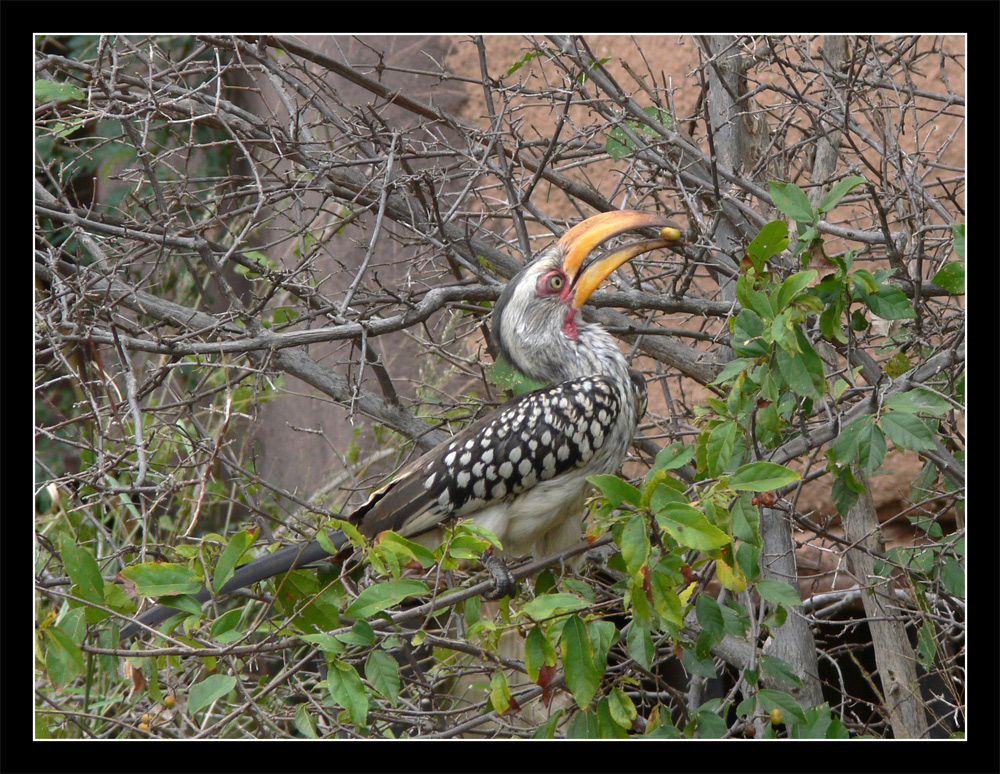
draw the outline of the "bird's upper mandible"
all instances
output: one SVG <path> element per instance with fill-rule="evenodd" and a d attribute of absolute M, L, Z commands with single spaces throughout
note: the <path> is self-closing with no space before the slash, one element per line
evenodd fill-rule
<path fill-rule="evenodd" d="M 494 309 L 491 336 L 495 352 L 522 373 L 538 381 L 553 383 L 603 371 L 595 366 L 594 356 L 603 354 L 604 339 L 611 340 L 603 331 L 593 331 L 578 318 L 577 312 L 602 282 L 619 267 L 636 256 L 670 244 L 680 238 L 680 231 L 662 215 L 630 210 L 618 210 L 592 216 L 570 229 L 556 242 L 543 250 L 511 280 L 500 296 Z M 657 228 L 661 238 L 629 244 L 595 259 L 595 249 L 609 239 L 639 228 Z"/>

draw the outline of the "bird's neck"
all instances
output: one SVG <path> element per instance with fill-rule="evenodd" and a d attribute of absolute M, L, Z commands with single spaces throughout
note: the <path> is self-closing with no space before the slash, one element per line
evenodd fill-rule
<path fill-rule="evenodd" d="M 613 337 L 597 325 L 578 318 L 570 329 L 564 328 L 554 347 L 551 339 L 539 340 L 537 348 L 531 339 L 521 340 L 516 348 L 511 348 L 511 354 L 519 355 L 518 362 L 511 363 L 525 375 L 542 383 L 553 384 L 581 377 L 600 375 L 606 376 L 624 387 L 629 383 L 628 364 Z"/>
<path fill-rule="evenodd" d="M 577 323 L 576 337 L 569 345 L 575 356 L 567 361 L 573 373 L 567 373 L 564 378 L 568 379 L 593 375 L 603 375 L 623 384 L 628 384 L 628 363 L 613 337 L 597 325 L 581 321 Z"/>

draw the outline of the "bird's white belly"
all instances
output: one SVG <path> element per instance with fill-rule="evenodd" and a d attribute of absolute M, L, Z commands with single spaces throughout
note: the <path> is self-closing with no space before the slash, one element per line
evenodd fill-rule
<path fill-rule="evenodd" d="M 585 497 L 591 489 L 584 472 L 579 471 L 540 483 L 511 502 L 490 507 L 474 515 L 474 521 L 493 531 L 502 542 L 505 555 L 530 555 L 539 558 L 580 542 Z"/>
<path fill-rule="evenodd" d="M 576 544 L 582 539 L 581 528 L 584 512 L 584 501 L 593 488 L 586 480 L 587 471 L 574 471 L 553 479 L 538 483 L 531 489 L 514 498 L 485 507 L 467 517 L 493 532 L 500 539 L 505 554 L 509 556 L 529 555 L 539 558 Z M 412 539 L 432 549 L 440 545 L 444 537 L 442 529 L 434 529 Z"/>

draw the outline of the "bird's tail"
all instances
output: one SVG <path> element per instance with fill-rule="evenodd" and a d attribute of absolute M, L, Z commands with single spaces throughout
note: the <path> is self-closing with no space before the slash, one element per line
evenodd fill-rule
<path fill-rule="evenodd" d="M 290 546 L 250 562 L 237 569 L 232 577 L 217 594 L 223 595 L 297 568 L 305 567 L 332 555 L 320 545 L 319 540 L 313 540 L 307 544 Z M 177 609 L 160 603 L 146 611 L 122 628 L 120 638 L 122 642 L 134 636 L 143 628 L 154 628 L 177 613 Z M 341 530 L 332 530 L 328 533 L 330 539 L 339 551 L 348 546 L 348 539 Z M 203 588 L 193 597 L 200 603 L 207 602 L 213 595 L 207 588 Z"/>

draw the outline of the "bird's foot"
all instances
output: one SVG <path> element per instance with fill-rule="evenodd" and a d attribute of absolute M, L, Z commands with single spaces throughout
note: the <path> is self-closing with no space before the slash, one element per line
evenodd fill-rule
<path fill-rule="evenodd" d="M 484 566 L 492 576 L 493 588 L 488 592 L 483 594 L 482 598 L 491 601 L 498 600 L 505 596 L 514 597 L 517 592 L 517 583 L 512 574 L 500 557 L 496 555 L 491 547 L 479 555 Z"/>

